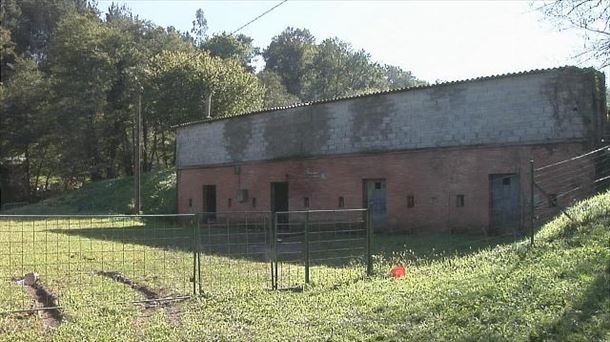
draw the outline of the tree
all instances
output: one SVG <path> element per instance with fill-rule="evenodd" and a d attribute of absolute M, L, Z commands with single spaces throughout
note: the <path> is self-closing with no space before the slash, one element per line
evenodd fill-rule
<path fill-rule="evenodd" d="M 165 50 L 184 51 L 194 51 L 192 44 L 184 39 L 177 31 L 156 26 L 149 21 L 140 19 L 124 6 L 120 7 L 113 5 L 109 9 L 106 19 L 106 26 L 112 29 L 105 49 L 112 55 L 117 73 L 117 77 L 108 92 L 108 104 L 106 117 L 113 122 L 107 126 L 103 147 L 109 159 L 126 174 L 132 174 L 132 137 L 133 118 L 137 98 L 144 79 L 144 68 L 151 58 Z M 152 109 L 149 103 L 143 102 L 142 134 L 143 155 L 142 166 L 144 171 L 151 170 L 154 163 L 161 160 L 169 161 L 169 156 L 165 155 L 163 145 L 167 133 L 149 115 Z M 111 178 L 115 172 L 114 167 L 107 169 L 106 174 Z"/>
<path fill-rule="evenodd" d="M 217 117 L 226 116 L 258 109 L 262 106 L 263 89 L 259 85 L 255 76 L 248 72 L 235 60 L 223 60 L 219 58 L 210 56 L 206 51 L 182 52 L 164 51 L 152 59 L 147 68 L 146 89 L 151 89 L 147 94 L 147 102 L 154 103 L 155 113 L 166 127 L 185 122 L 204 118 L 204 103 L 208 93 L 212 92 L 212 116 Z"/>
<path fill-rule="evenodd" d="M 280 34 L 272 38 L 271 42 L 263 54 L 266 64 L 265 69 L 275 72 L 282 78 L 282 82 L 285 86 L 288 92 L 296 96 L 300 96 L 304 86 L 303 81 L 304 76 L 314 57 L 316 48 L 315 43 L 315 37 L 306 29 L 301 29 L 288 27 Z"/>
<path fill-rule="evenodd" d="M 598 1 L 585 0 L 581 1 L 569 0 L 554 0 L 552 1 L 546 1 L 541 4 L 535 2 L 537 9 L 543 13 L 546 17 L 557 24 L 560 28 L 565 29 L 575 28 L 580 30 L 584 33 L 585 43 L 584 50 L 578 57 L 587 60 L 592 60 L 599 61 L 601 69 L 610 65 L 610 1 L 596 0 Z"/>
<path fill-rule="evenodd" d="M 12 40 L 15 42 L 17 54 L 27 54 L 27 56 L 33 57 L 42 62 L 46 57 L 48 44 L 58 25 L 62 18 L 69 13 L 75 12 L 80 14 L 97 15 L 97 11 L 93 1 L 85 0 L 2 0 L 2 8 L 4 15 L 3 26 L 11 32 Z"/>
<path fill-rule="evenodd" d="M 383 68 L 371 61 L 370 54 L 363 50 L 354 50 L 350 44 L 337 38 L 331 38 L 323 41 L 318 45 L 314 58 L 308 69 L 303 96 L 306 100 L 311 100 L 344 96 L 361 92 L 388 89 L 388 84 L 385 77 Z"/>
<path fill-rule="evenodd" d="M 205 17 L 203 10 L 200 7 L 196 12 L 195 19 L 192 23 L 192 27 L 190 32 L 193 38 L 193 42 L 196 47 L 201 47 L 204 42 L 206 41 L 207 37 L 207 31 L 208 29 L 207 20 Z"/>
<path fill-rule="evenodd" d="M 405 71 L 400 67 L 387 64 L 383 66 L 384 75 L 390 89 L 403 88 L 407 87 L 411 87 L 419 85 L 424 85 L 427 83 L 418 79 L 409 71 Z"/>
<path fill-rule="evenodd" d="M 253 46 L 253 39 L 243 34 L 239 34 L 235 36 L 225 32 L 213 35 L 202 44 L 202 49 L 208 51 L 211 55 L 225 59 L 236 59 L 242 66 L 250 71 L 254 71 L 254 68 L 250 65 L 254 57 L 260 53 L 259 49 Z"/>
<path fill-rule="evenodd" d="M 36 187 L 45 164 L 46 152 L 51 144 L 54 124 L 54 118 L 45 114 L 45 110 L 47 105 L 46 96 L 49 91 L 49 81 L 39 69 L 33 60 L 19 58 L 14 67 L 14 75 L 2 88 L 3 106 L 0 112 L 1 119 L 0 124 L 0 148 L 2 152 L 0 156 L 0 161 L 13 160 L 22 161 L 24 174 L 27 180 L 33 179 L 37 182 L 27 189 L 27 193 L 32 193 Z"/>
<path fill-rule="evenodd" d="M 105 169 L 110 161 L 103 156 L 105 132 L 112 118 L 107 116 L 108 102 L 108 93 L 119 76 L 112 50 L 108 48 L 113 41 L 112 29 L 104 25 L 97 17 L 73 14 L 61 21 L 49 46 L 49 67 L 55 78 L 53 89 L 53 102 L 61 125 L 62 143 L 64 152 L 62 164 L 71 165 L 71 169 L 65 169 L 67 178 L 78 178 L 89 177 L 94 180 L 103 178 L 102 169 Z"/>
<path fill-rule="evenodd" d="M 315 39 L 307 30 L 295 29 L 289 27 L 279 35 L 273 38 L 269 46 L 263 53 L 266 61 L 265 71 L 274 73 L 258 78 L 267 83 L 267 88 L 272 89 L 267 91 L 265 101 L 266 105 L 280 105 L 294 99 L 287 98 L 282 94 L 282 90 L 275 85 L 274 75 L 279 76 L 281 82 L 289 94 L 299 97 L 303 101 L 317 100 L 416 85 L 424 83 L 415 78 L 411 73 L 396 66 L 382 65 L 373 61 L 370 54 L 363 50 L 356 50 L 347 42 L 335 37 L 323 40 L 320 44 L 315 45 Z"/>
<path fill-rule="evenodd" d="M 301 102 L 298 97 L 288 93 L 279 75 L 272 71 L 263 71 L 256 74 L 259 81 L 264 88 L 264 97 L 263 102 L 265 108 L 281 107 Z"/>
<path fill-rule="evenodd" d="M 17 58 L 16 45 L 13 41 L 11 36 L 11 32 L 7 27 L 7 23 L 10 19 L 9 13 L 13 12 L 12 16 L 15 17 L 15 12 L 19 10 L 14 2 L 3 2 L 0 6 L 0 22 L 4 24 L 0 28 L 0 82 L 6 81 L 8 76 L 13 68 Z"/>

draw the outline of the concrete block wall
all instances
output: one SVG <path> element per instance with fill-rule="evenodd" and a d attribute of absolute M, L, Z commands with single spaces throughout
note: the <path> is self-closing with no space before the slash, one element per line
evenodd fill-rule
<path fill-rule="evenodd" d="M 372 153 L 442 147 L 494 145 L 526 145 L 559 142 L 592 140 L 592 136 L 601 134 L 596 124 L 604 113 L 595 96 L 595 75 L 593 71 L 575 68 L 563 68 L 473 81 L 439 85 L 426 88 L 360 97 L 195 124 L 179 128 L 177 136 L 177 165 L 178 169 L 256 161 L 264 161 L 351 154 Z"/>

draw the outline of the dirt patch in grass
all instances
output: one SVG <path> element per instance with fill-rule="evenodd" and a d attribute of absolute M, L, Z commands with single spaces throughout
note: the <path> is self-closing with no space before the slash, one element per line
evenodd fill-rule
<path fill-rule="evenodd" d="M 32 309 L 26 313 L 33 314 L 35 311 L 42 320 L 43 327 L 45 331 L 57 328 L 62 322 L 64 318 L 63 313 L 59 307 L 58 297 L 53 293 L 37 279 L 33 284 L 29 285 L 25 284 L 21 285 L 29 296 L 32 298 L 33 302 Z M 18 283 L 24 280 L 20 280 L 12 279 Z"/>
<path fill-rule="evenodd" d="M 140 325 L 150 318 L 159 307 L 163 307 L 165 311 L 168 323 L 173 326 L 180 326 L 180 312 L 174 305 L 174 304 L 187 298 L 174 298 L 165 296 L 160 292 L 141 284 L 135 282 L 119 272 L 111 271 L 99 271 L 94 274 L 110 278 L 115 281 L 123 284 L 142 294 L 146 299 L 144 306 L 144 312 L 141 318 L 144 318 L 136 321 L 136 325 Z"/>
<path fill-rule="evenodd" d="M 102 276 L 108 277 L 115 281 L 126 285 L 140 293 L 144 295 L 147 300 L 156 300 L 162 297 L 158 292 L 144 285 L 138 284 L 119 272 L 109 271 L 99 271 L 95 274 Z"/>

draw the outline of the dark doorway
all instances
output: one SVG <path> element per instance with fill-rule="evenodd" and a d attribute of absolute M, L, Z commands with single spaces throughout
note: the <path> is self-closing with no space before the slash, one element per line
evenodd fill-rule
<path fill-rule="evenodd" d="M 272 182 L 271 185 L 271 212 L 277 212 L 288 211 L 289 207 L 288 198 L 289 198 L 288 191 L 288 182 Z M 288 219 L 287 214 L 282 214 L 277 216 L 278 218 L 278 223 L 287 223 Z"/>
<path fill-rule="evenodd" d="M 215 220 L 216 216 L 215 214 L 217 210 L 217 206 L 216 185 L 203 185 L 203 205 L 202 209 L 205 214 L 205 221 Z"/>
<path fill-rule="evenodd" d="M 386 191 L 386 183 L 385 179 L 365 179 L 363 182 L 363 191 L 364 207 L 369 209 L 370 211 L 373 226 L 376 229 L 385 227 L 387 220 Z"/>
<path fill-rule="evenodd" d="M 517 231 L 521 224 L 520 191 L 520 182 L 519 175 L 515 174 L 493 174 L 489 176 L 490 180 L 490 193 L 491 201 L 490 205 L 491 227 L 492 232 L 498 234 L 508 233 Z"/>

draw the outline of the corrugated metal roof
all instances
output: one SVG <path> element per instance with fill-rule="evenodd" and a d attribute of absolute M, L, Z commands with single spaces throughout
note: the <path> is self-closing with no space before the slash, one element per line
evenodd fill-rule
<path fill-rule="evenodd" d="M 567 66 L 532 70 L 486 76 L 461 80 L 443 82 L 439 83 L 399 88 L 354 95 L 350 95 L 294 104 L 286 106 L 269 108 L 259 110 L 228 115 L 207 119 L 188 122 L 173 126 L 173 128 L 179 128 L 192 125 L 208 123 L 216 121 L 232 119 L 241 117 L 290 109 L 328 103 L 361 98 L 372 96 L 390 94 L 439 87 L 473 82 L 491 80 L 505 78 L 522 75 L 527 75 L 550 72 L 568 69 L 582 71 L 595 69 L 589 68 L 581 68 L 574 66 Z"/>

